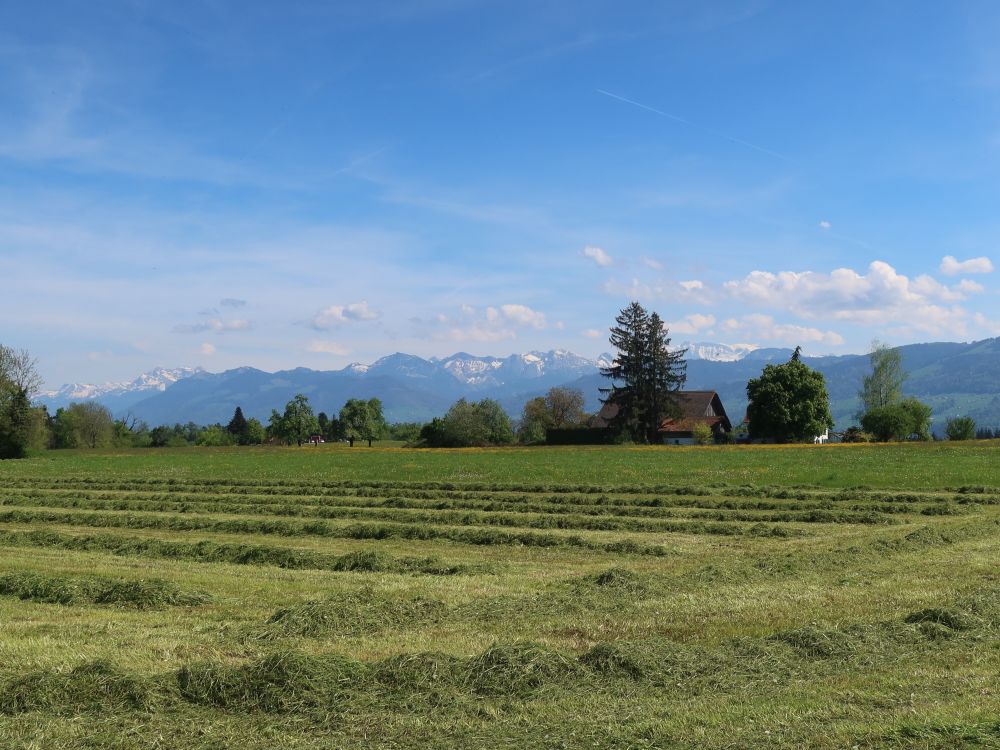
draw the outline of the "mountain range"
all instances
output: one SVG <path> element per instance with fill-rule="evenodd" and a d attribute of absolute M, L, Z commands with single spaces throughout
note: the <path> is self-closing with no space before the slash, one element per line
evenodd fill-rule
<path fill-rule="evenodd" d="M 38 400 L 52 410 L 75 401 L 95 400 L 106 405 L 117 415 L 128 412 L 151 425 L 191 421 L 202 424 L 228 421 L 238 404 L 247 415 L 266 420 L 272 409 L 279 409 L 298 392 L 307 395 L 316 410 L 334 414 L 348 398 L 381 398 L 388 421 L 425 421 L 442 414 L 459 398 L 495 398 L 515 417 L 526 401 L 558 385 L 582 389 L 589 410 L 599 409 L 599 388 L 607 384 L 599 369 L 610 364 L 612 354 L 590 359 L 562 350 L 497 357 L 457 353 L 449 357 L 427 359 L 399 352 L 367 364 L 355 363 L 335 372 L 299 368 L 271 373 L 246 366 L 214 374 L 199 368 L 159 368 L 128 382 L 100 385 L 72 384 L 41 394 Z M 1000 426 L 1000 337 L 972 343 L 930 343 L 899 347 L 908 377 L 903 391 L 928 403 L 933 409 L 936 426 L 955 415 L 970 415 L 982 426 Z M 687 389 L 718 391 L 733 422 L 740 421 L 746 409 L 745 384 L 768 364 L 786 361 L 793 352 L 789 349 L 705 343 L 687 343 Z M 857 391 L 869 366 L 868 355 L 804 357 L 805 362 L 825 375 L 837 428 L 850 425 L 858 408 Z"/>

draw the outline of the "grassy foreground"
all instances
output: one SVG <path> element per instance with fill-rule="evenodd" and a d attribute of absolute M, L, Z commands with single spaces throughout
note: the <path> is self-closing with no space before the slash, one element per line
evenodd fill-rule
<path fill-rule="evenodd" d="M 466 451 L 325 448 L 52 453 L 0 467 L 0 748 L 745 748 L 909 748 L 1000 747 L 1000 451 L 996 442 L 962 445 L 694 448 L 555 448 Z"/>

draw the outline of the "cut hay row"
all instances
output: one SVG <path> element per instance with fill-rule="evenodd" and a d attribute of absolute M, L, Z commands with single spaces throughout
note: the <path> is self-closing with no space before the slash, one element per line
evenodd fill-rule
<path fill-rule="evenodd" d="M 293 523 L 289 521 L 241 519 L 217 520 L 178 516 L 144 516 L 122 513 L 104 514 L 85 512 L 7 511 L 0 514 L 0 523 L 23 524 L 53 524 L 99 528 L 139 529 L 187 532 L 198 531 L 227 534 L 273 535 L 287 537 L 315 537 L 333 539 L 375 540 L 398 539 L 445 542 L 463 545 L 482 546 L 497 545 L 527 547 L 568 547 L 610 552 L 662 556 L 668 554 L 668 549 L 661 544 L 642 544 L 630 539 L 609 542 L 591 541 L 578 535 L 501 530 L 486 528 L 442 528 L 400 524 L 355 524 L 340 526 L 324 521 Z M 752 536 L 788 537 L 793 533 L 782 527 L 757 524 L 750 527 L 726 527 L 724 535 L 744 534 Z M 691 525 L 692 533 L 698 533 L 704 524 Z"/>
<path fill-rule="evenodd" d="M 247 713 L 347 716 L 361 708 L 424 713 L 435 707 L 475 714 L 489 697 L 511 702 L 541 700 L 556 691 L 588 693 L 616 691 L 642 686 L 657 690 L 661 700 L 686 700 L 699 695 L 735 695 L 782 690 L 790 681 L 805 684 L 837 677 L 846 663 L 875 673 L 897 663 L 918 665 L 931 654 L 959 653 L 968 643 L 995 636 L 1000 623 L 1000 599 L 992 589 L 954 606 L 924 609 L 892 621 L 836 627 L 813 625 L 760 637 L 735 638 L 709 648 L 659 639 L 603 642 L 578 655 L 529 642 L 499 643 L 468 657 L 436 652 L 408 653 L 368 663 L 341 655 L 280 648 L 239 664 L 209 660 L 191 663 L 158 675 L 132 674 L 104 661 L 86 662 L 68 671 L 45 670 L 9 675 L 0 684 L 0 712 L 9 715 L 38 711 L 68 715 L 97 711 L 166 710 L 187 704 Z"/>
<path fill-rule="evenodd" d="M 242 543 L 220 543 L 212 541 L 183 542 L 105 534 L 86 535 L 62 533 L 45 530 L 17 531 L 0 531 L 0 546 L 52 548 L 73 551 L 104 553 L 122 557 L 135 557 L 155 559 L 186 560 L 207 563 L 224 563 L 240 565 L 269 565 L 281 568 L 323 570 L 342 572 L 410 573 L 436 575 L 471 574 L 488 572 L 487 567 L 446 563 L 434 557 L 394 557 L 377 550 L 362 550 L 341 555 L 269 545 Z"/>
<path fill-rule="evenodd" d="M 54 507 L 105 507 L 119 509 L 136 509 L 131 503 L 142 501 L 166 510 L 172 502 L 178 507 L 217 503 L 219 508 L 241 508 L 285 508 L 281 515 L 311 515 L 310 508 L 392 508 L 422 510 L 468 510 L 549 514 L 573 514 L 606 517 L 667 518 L 694 516 L 696 511 L 777 512 L 816 511 L 899 514 L 921 513 L 925 515 L 956 514 L 960 506 L 943 497 L 926 504 L 905 503 L 896 504 L 875 500 L 849 504 L 823 500 L 807 502 L 782 500 L 659 498 L 634 499 L 616 498 L 505 497 L 473 500 L 394 498 L 371 498 L 320 496 L 283 496 L 280 501 L 269 495 L 260 496 L 236 495 L 221 493 L 184 494 L 52 489 L 30 489 L 17 492 L 8 491 L 0 500 L 0 504 L 24 505 L 26 499 L 37 498 L 39 504 Z M 48 499 L 59 498 L 86 501 L 77 505 L 61 505 Z M 706 516 L 721 520 L 725 520 L 722 515 Z"/>
<path fill-rule="evenodd" d="M 213 599 L 209 594 L 184 590 L 173 582 L 158 578 L 144 579 L 122 579 L 103 576 L 58 576 L 29 572 L 16 572 L 0 576 L 0 595 L 17 597 L 21 600 L 66 605 L 92 604 L 141 609 L 154 609 L 169 606 L 194 606 L 209 603 Z"/>
<path fill-rule="evenodd" d="M 262 504 L 202 500 L 168 501 L 129 498 L 103 499 L 5 495 L 0 500 L 0 507 L 45 508 L 182 513 L 186 515 L 217 514 L 322 519 L 338 519 L 466 526 L 498 526 L 512 528 L 557 529 L 654 533 L 683 531 L 677 521 L 759 522 L 823 524 L 890 524 L 898 522 L 887 514 L 871 508 L 858 511 L 817 509 L 806 511 L 676 509 L 650 509 L 653 513 L 606 513 L 571 514 L 569 508 L 559 508 L 555 511 L 530 506 L 504 510 L 495 509 L 401 508 L 394 506 L 320 506 L 305 504 Z M 925 508 L 925 514 L 958 515 L 953 506 L 936 505 Z"/>
<path fill-rule="evenodd" d="M 407 521 L 396 520 L 377 523 L 336 524 L 323 520 L 299 521 L 246 518 L 216 518 L 193 515 L 166 515 L 153 513 L 80 511 L 8 510 L 0 512 L 0 524 L 34 524 L 41 523 L 103 528 L 156 529 L 175 531 L 203 531 L 220 533 L 352 539 L 398 539 L 435 540 L 474 545 L 507 545 L 549 547 L 568 546 L 611 551 L 607 543 L 588 540 L 578 535 L 568 535 L 519 530 L 525 528 L 567 528 L 545 518 L 529 523 L 506 517 L 496 517 L 497 525 L 509 524 L 513 530 L 493 529 L 467 514 L 457 514 L 452 523 L 460 528 L 434 525 L 442 522 L 430 514 Z M 694 521 L 682 522 L 657 521 L 657 528 L 645 531 L 659 533 L 726 536 L 751 535 L 791 536 L 803 533 L 780 525 L 769 525 L 759 522 L 749 527 L 735 523 Z M 622 543 L 615 541 L 613 549 L 620 549 Z M 648 550 L 645 554 L 665 554 Z M 566 521 L 572 519 L 558 518 L 553 521 Z"/>
<path fill-rule="evenodd" d="M 428 499 L 436 498 L 473 499 L 496 493 L 524 495 L 618 495 L 625 496 L 748 497 L 799 500 L 821 499 L 852 500 L 878 499 L 889 502 L 933 502 L 945 495 L 959 495 L 986 503 L 1000 501 L 1000 493 L 994 488 L 975 487 L 941 488 L 919 492 L 892 492 L 864 487 L 833 490 L 817 487 L 800 487 L 717 484 L 701 486 L 679 485 L 534 485 L 507 483 L 476 483 L 381 481 L 335 481 L 283 480 L 279 483 L 229 478 L 225 480 L 187 478 L 183 479 L 154 477 L 120 480 L 92 477 L 12 477 L 5 481 L 6 486 L 19 487 L 153 491 L 225 492 L 230 494 L 279 495 L 346 495 L 387 497 L 402 493 L 410 497 Z"/>

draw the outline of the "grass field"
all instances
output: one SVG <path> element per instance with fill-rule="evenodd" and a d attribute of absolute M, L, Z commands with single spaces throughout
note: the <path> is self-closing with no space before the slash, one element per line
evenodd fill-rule
<path fill-rule="evenodd" d="M 55 452 L 23 461 L 0 463 L 0 748 L 746 748 L 1000 748 L 1000 444 L 886 446 L 530 449 L 435 451 L 353 448 L 148 450 L 129 452 Z"/>

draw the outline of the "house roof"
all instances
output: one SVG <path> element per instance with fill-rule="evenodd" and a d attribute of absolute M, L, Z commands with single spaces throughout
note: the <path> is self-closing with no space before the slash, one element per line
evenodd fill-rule
<path fill-rule="evenodd" d="M 676 394 L 680 412 L 680 416 L 662 421 L 659 432 L 690 432 L 695 423 L 701 422 L 711 427 L 721 425 L 727 432 L 733 428 L 716 391 L 681 391 Z M 619 405 L 609 400 L 589 422 L 590 427 L 606 428 L 618 414 L 620 409 Z"/>

